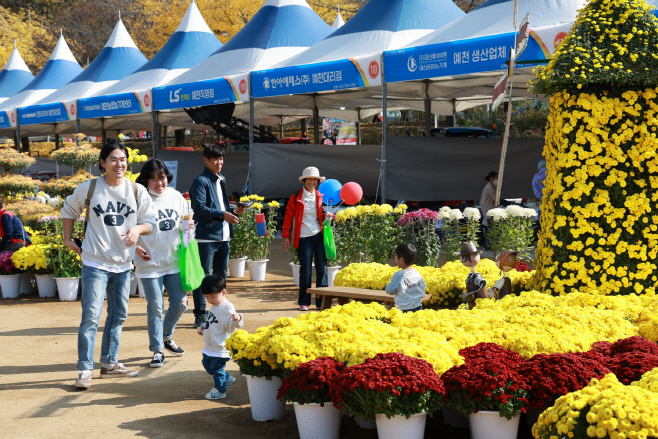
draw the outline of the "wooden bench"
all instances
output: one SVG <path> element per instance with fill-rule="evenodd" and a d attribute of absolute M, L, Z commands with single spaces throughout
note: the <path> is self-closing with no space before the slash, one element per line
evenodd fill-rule
<path fill-rule="evenodd" d="M 332 305 L 333 298 L 336 298 L 339 305 L 346 305 L 350 300 L 361 301 L 373 301 L 389 305 L 394 305 L 394 295 L 390 295 L 382 290 L 375 290 L 347 287 L 322 287 L 318 288 L 308 288 L 307 293 L 322 296 L 322 301 L 321 310 L 329 309 Z M 423 299 L 423 302 L 429 300 L 430 295 L 426 294 Z"/>

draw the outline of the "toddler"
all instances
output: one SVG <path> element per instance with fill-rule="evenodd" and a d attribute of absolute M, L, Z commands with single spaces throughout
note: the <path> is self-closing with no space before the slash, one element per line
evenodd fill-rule
<path fill-rule="evenodd" d="M 401 244 L 395 250 L 395 263 L 401 270 L 395 273 L 390 282 L 386 285 L 385 290 L 387 293 L 395 296 L 395 306 L 403 312 L 414 312 L 422 309 L 422 300 L 425 294 L 425 283 L 421 275 L 413 266 L 416 256 L 416 248 L 411 244 Z"/>

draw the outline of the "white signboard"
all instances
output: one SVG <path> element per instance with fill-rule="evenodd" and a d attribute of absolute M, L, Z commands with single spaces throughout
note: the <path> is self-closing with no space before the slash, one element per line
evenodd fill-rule
<path fill-rule="evenodd" d="M 172 175 L 173 175 L 173 177 L 172 181 L 167 185 L 169 186 L 175 189 L 176 189 L 177 175 L 178 165 L 178 161 L 163 161 L 164 164 Z"/>

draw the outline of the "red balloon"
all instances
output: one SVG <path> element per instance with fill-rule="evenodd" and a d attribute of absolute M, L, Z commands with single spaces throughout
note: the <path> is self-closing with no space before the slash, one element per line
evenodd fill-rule
<path fill-rule="evenodd" d="M 353 182 L 345 183 L 340 191 L 340 196 L 343 202 L 349 205 L 353 205 L 357 203 L 361 200 L 363 195 L 363 191 L 361 187 L 358 183 Z"/>

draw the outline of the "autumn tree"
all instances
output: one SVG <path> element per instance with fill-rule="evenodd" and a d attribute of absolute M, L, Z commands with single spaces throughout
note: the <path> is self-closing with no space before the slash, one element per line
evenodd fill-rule
<path fill-rule="evenodd" d="M 15 43 L 17 47 L 31 71 L 36 75 L 46 63 L 55 44 L 57 35 L 53 33 L 50 29 L 42 28 L 39 20 L 30 19 L 26 11 L 20 10 L 16 13 L 0 5 L 0 65 L 4 66 L 9 59 Z"/>

